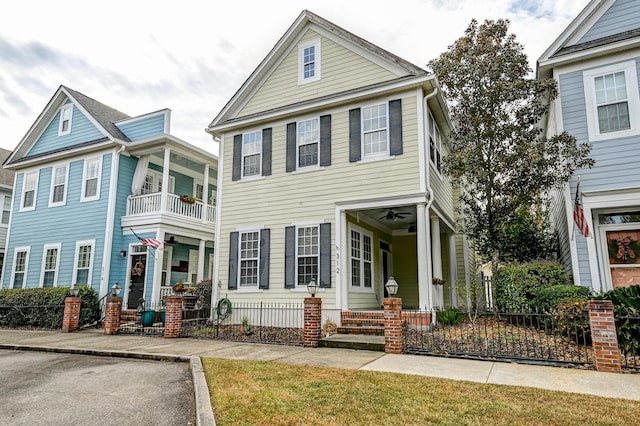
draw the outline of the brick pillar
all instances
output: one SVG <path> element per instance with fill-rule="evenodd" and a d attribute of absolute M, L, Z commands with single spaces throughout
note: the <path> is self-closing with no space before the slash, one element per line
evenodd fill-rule
<path fill-rule="evenodd" d="M 107 299 L 106 307 L 105 318 L 103 325 L 105 335 L 111 335 L 116 334 L 120 324 L 120 317 L 122 306 L 122 298 L 109 296 Z"/>
<path fill-rule="evenodd" d="M 77 330 L 79 327 L 79 320 L 81 304 L 81 297 L 65 297 L 65 304 L 63 316 L 62 332 L 69 332 Z"/>
<path fill-rule="evenodd" d="M 613 303 L 609 300 L 590 300 L 588 303 L 590 327 L 597 371 L 610 372 L 621 372 L 621 359 L 618 344 L 614 318 Z"/>
<path fill-rule="evenodd" d="M 321 324 L 322 302 L 322 298 L 312 297 L 304 298 L 304 321 L 303 344 L 304 347 L 318 347 L 318 342 L 321 335 Z"/>
<path fill-rule="evenodd" d="M 402 312 L 402 298 L 384 298 L 384 325 L 385 347 L 385 352 L 393 354 L 401 354 L 403 350 L 403 335 Z"/>
<path fill-rule="evenodd" d="M 182 310 L 184 298 L 181 296 L 165 296 L 165 319 L 164 338 L 175 338 L 180 336 L 182 325 Z"/>

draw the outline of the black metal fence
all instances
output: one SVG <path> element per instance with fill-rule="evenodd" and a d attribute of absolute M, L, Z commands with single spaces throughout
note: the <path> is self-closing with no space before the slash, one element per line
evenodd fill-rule
<path fill-rule="evenodd" d="M 189 337 L 261 343 L 292 345 L 302 345 L 303 341 L 304 313 L 304 306 L 300 304 L 250 303 L 239 303 L 231 304 L 226 298 L 225 302 L 219 303 L 212 318 L 202 316 L 183 320 L 181 337 Z"/>
<path fill-rule="evenodd" d="M 621 353 L 622 368 L 634 372 L 640 372 L 640 316 L 615 316 L 616 328 L 619 348 Z"/>
<path fill-rule="evenodd" d="M 445 316 L 433 326 L 425 312 L 402 310 L 405 321 L 404 340 L 405 344 L 404 353 L 436 355 L 484 359 L 509 360 L 528 363 L 585 367 L 591 368 L 593 357 L 590 338 L 588 314 L 584 312 L 574 314 L 510 313 L 486 312 Z"/>

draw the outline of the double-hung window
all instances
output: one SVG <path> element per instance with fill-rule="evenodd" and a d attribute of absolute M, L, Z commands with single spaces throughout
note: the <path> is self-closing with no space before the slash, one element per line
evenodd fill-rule
<path fill-rule="evenodd" d="M 296 228 L 297 254 L 296 258 L 297 264 L 297 286 L 306 285 L 312 280 L 316 280 L 318 284 L 319 262 L 319 226 L 301 226 Z"/>
<path fill-rule="evenodd" d="M 60 113 L 58 133 L 59 136 L 65 135 L 71 133 L 71 128 L 73 112 L 73 104 L 69 103 L 61 107 Z"/>
<path fill-rule="evenodd" d="M 242 177 L 261 175 L 261 165 L 262 161 L 261 157 L 262 149 L 262 131 L 257 131 L 255 132 L 243 134 L 242 145 Z"/>
<path fill-rule="evenodd" d="M 373 238 L 371 233 L 360 228 L 352 225 L 350 229 L 350 253 L 351 275 L 351 285 L 352 289 L 356 289 L 371 290 L 373 281 L 373 269 L 372 265 L 373 259 Z"/>
<path fill-rule="evenodd" d="M 25 287 L 26 282 L 27 270 L 30 248 L 28 247 L 16 247 L 14 253 L 13 269 L 12 278 L 12 288 L 21 288 Z"/>
<path fill-rule="evenodd" d="M 388 134 L 388 105 L 386 103 L 362 108 L 362 129 L 363 133 L 362 142 L 363 144 L 362 149 L 363 157 L 371 157 L 379 155 L 388 155 L 389 151 Z"/>
<path fill-rule="evenodd" d="M 429 124 L 429 134 L 430 156 L 430 160 L 433 165 L 439 173 L 441 170 L 441 154 L 442 150 L 441 135 L 440 131 L 430 110 L 428 114 Z"/>
<path fill-rule="evenodd" d="M 101 157 L 89 159 L 84 161 L 83 182 L 81 201 L 90 201 L 99 199 L 100 172 L 101 168 Z"/>
<path fill-rule="evenodd" d="M 297 129 L 297 147 L 298 167 L 304 167 L 318 165 L 319 137 L 319 118 L 315 118 L 309 120 L 298 122 Z"/>
<path fill-rule="evenodd" d="M 91 283 L 91 274 L 94 248 L 95 244 L 95 240 L 90 240 L 86 241 L 80 241 L 76 242 L 75 260 L 75 266 L 73 274 L 73 282 L 79 285 L 87 285 Z"/>
<path fill-rule="evenodd" d="M 587 113 L 587 124 L 590 140 L 602 140 L 630 136 L 638 134 L 638 116 L 640 112 L 636 66 L 635 61 L 629 61 L 624 63 L 616 64 L 592 70 L 585 71 L 583 75 Z"/>
<path fill-rule="evenodd" d="M 57 283 L 58 268 L 59 264 L 60 244 L 53 244 L 51 245 L 45 245 L 43 252 L 42 275 L 41 279 L 42 287 L 55 287 Z"/>
<path fill-rule="evenodd" d="M 8 225 L 10 217 L 11 210 L 12 198 L 10 195 L 5 195 L 3 196 L 2 207 L 2 214 L 0 224 L 4 225 Z"/>
<path fill-rule="evenodd" d="M 49 205 L 52 206 L 62 205 L 65 203 L 66 193 L 68 174 L 67 172 L 68 168 L 66 164 L 64 165 L 54 166 L 52 169 L 51 194 L 50 203 Z"/>
<path fill-rule="evenodd" d="M 244 232 L 240 233 L 240 249 L 239 256 L 240 260 L 239 275 L 239 288 L 245 288 L 258 287 L 258 274 L 260 233 L 257 230 L 252 232 Z"/>
<path fill-rule="evenodd" d="M 30 172 L 24 173 L 21 210 L 31 210 L 35 209 L 36 192 L 38 181 L 39 171 Z"/>
<path fill-rule="evenodd" d="M 304 84 L 310 82 L 320 80 L 320 69 L 321 47 L 320 40 L 316 39 L 302 44 L 298 48 L 298 84 Z"/>

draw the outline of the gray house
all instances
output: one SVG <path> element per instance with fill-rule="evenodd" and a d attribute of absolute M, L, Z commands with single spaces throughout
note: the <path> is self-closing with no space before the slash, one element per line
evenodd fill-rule
<path fill-rule="evenodd" d="M 0 273 L 4 266 L 5 253 L 7 236 L 10 218 L 12 195 L 14 183 L 14 172 L 0 167 L 0 206 L 2 206 L 2 212 L 0 218 Z M 6 160 L 11 153 L 11 150 L 0 149 L 0 164 Z"/>
<path fill-rule="evenodd" d="M 562 260 L 572 272 L 575 283 L 599 292 L 640 283 L 640 175 L 636 172 L 640 159 L 640 101 L 639 90 L 640 52 L 640 0 L 592 0 L 539 59 L 537 72 L 539 78 L 555 77 L 559 84 L 560 95 L 554 102 L 546 123 L 549 135 L 566 130 L 580 141 L 592 144 L 591 157 L 597 161 L 592 169 L 578 170 L 575 177 L 553 197 L 552 220 L 560 236 Z M 582 218 L 581 214 L 575 221 L 576 204 L 581 204 L 585 221 L 582 229 L 576 225 Z"/>

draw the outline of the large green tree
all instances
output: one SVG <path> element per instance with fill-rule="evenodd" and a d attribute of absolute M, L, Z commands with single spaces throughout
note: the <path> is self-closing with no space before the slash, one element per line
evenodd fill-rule
<path fill-rule="evenodd" d="M 438 77 L 454 123 L 454 129 L 450 135 L 450 154 L 443 159 L 443 170 L 463 189 L 460 196 L 464 231 L 484 258 L 493 260 L 495 267 L 508 232 L 522 208 L 534 205 L 545 191 L 562 186 L 579 167 L 592 167 L 594 161 L 588 157 L 591 147 L 587 144 L 578 144 L 575 138 L 565 132 L 548 138 L 544 134 L 541 121 L 546 117 L 551 102 L 557 95 L 557 85 L 554 79 L 538 80 L 529 77 L 532 73 L 522 46 L 509 31 L 509 20 L 488 20 L 480 24 L 474 19 L 460 38 L 443 53 L 428 64 Z"/>

